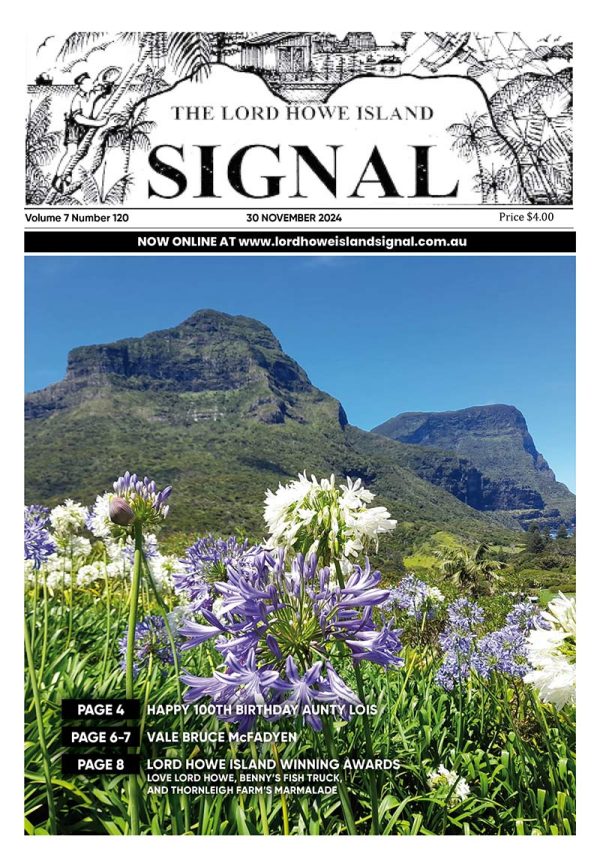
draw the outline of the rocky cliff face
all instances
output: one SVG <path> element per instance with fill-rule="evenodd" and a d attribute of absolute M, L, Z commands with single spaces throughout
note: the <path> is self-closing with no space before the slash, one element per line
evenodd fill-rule
<path fill-rule="evenodd" d="M 435 470 L 424 464 L 417 469 L 420 475 L 446 489 L 478 510 L 511 513 L 523 526 L 532 519 L 552 526 L 563 520 L 572 521 L 575 510 L 575 497 L 555 476 L 544 458 L 537 450 L 522 413 L 515 407 L 507 405 L 488 405 L 450 412 L 401 414 L 374 428 L 373 432 L 422 449 L 450 451 L 458 456 L 458 464 L 451 464 L 441 458 L 435 459 Z"/>
<path fill-rule="evenodd" d="M 267 326 L 253 319 L 206 310 L 197 312 L 177 327 L 110 344 L 79 347 L 69 353 L 65 380 L 26 397 L 26 419 L 36 419 L 64 409 L 70 409 L 115 389 L 152 393 L 190 394 L 199 397 L 186 404 L 173 405 L 171 419 L 180 419 L 181 408 L 185 407 L 184 414 L 193 419 L 232 414 L 253 417 L 265 423 L 282 423 L 287 415 L 297 420 L 305 419 L 303 413 L 311 413 L 311 403 L 328 403 L 343 426 L 347 421 L 341 405 L 312 386 L 304 370 L 281 350 L 281 346 Z"/>
<path fill-rule="evenodd" d="M 526 432 L 525 422 L 496 417 L 495 424 L 504 434 L 490 435 L 491 421 L 473 420 L 473 447 L 465 447 L 466 420 L 446 424 L 446 432 L 433 415 L 408 415 L 393 429 L 381 427 L 376 435 L 351 427 L 340 402 L 313 386 L 304 370 L 286 353 L 266 325 L 251 319 L 207 310 L 196 313 L 176 327 L 109 344 L 80 347 L 70 351 L 64 380 L 26 397 L 26 494 L 28 502 L 53 503 L 69 495 L 90 502 L 122 471 L 132 468 L 178 488 L 168 526 L 191 531 L 244 529 L 260 538 L 263 492 L 303 470 L 318 475 L 338 474 L 364 478 L 400 522 L 429 525 L 473 536 L 498 528 L 497 513 L 508 513 L 501 523 L 514 528 L 536 513 L 548 514 L 548 498 L 542 488 L 517 476 L 503 448 L 515 449 L 515 439 L 538 475 L 550 477 L 551 486 L 559 486 Z M 495 471 L 471 454 L 483 440 L 494 441 L 499 453 Z"/>
<path fill-rule="evenodd" d="M 305 372 L 289 357 L 284 354 L 279 343 L 269 329 L 258 321 L 239 316 L 235 317 L 212 311 L 205 311 L 194 314 L 177 327 L 148 334 L 141 338 L 129 339 L 111 344 L 77 348 L 69 354 L 66 382 L 114 376 L 134 380 L 136 386 L 157 390 L 166 389 L 196 392 L 207 390 L 227 391 L 261 381 L 290 392 L 308 390 L 311 386 Z"/>
<path fill-rule="evenodd" d="M 179 529 L 192 532 L 244 530 L 256 538 L 261 538 L 263 493 L 305 470 L 310 474 L 363 477 L 399 520 L 431 524 L 431 530 L 455 526 L 463 535 L 487 533 L 495 524 L 448 493 L 417 475 L 403 457 L 412 448 L 350 427 L 340 402 L 313 386 L 303 369 L 284 352 L 271 330 L 256 320 L 202 310 L 174 328 L 114 343 L 77 348 L 70 352 L 64 380 L 26 397 L 26 495 L 28 502 L 54 503 L 68 495 L 90 502 L 123 470 L 134 469 L 176 489 L 166 530 Z"/>

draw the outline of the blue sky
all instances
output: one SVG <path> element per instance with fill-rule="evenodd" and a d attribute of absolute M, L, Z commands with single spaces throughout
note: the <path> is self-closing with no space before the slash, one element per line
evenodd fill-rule
<path fill-rule="evenodd" d="M 402 411 L 448 410 L 496 402 L 514 404 L 523 412 L 535 442 L 560 480 L 575 488 L 575 260 L 570 257 L 137 257 L 26 257 L 26 390 L 31 391 L 63 378 L 68 350 L 75 346 L 112 341 L 175 325 L 197 309 L 208 308 L 255 317 L 270 326 L 286 351 L 305 368 L 314 384 L 340 399 L 352 424 L 368 429 Z"/>

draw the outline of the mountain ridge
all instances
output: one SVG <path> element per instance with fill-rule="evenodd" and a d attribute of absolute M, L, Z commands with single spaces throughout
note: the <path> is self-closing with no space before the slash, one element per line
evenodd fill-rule
<path fill-rule="evenodd" d="M 373 432 L 410 445 L 438 449 L 453 453 L 467 461 L 475 472 L 474 481 L 478 488 L 469 503 L 478 509 L 514 513 L 523 527 L 534 520 L 549 526 L 572 521 L 575 514 L 575 497 L 563 483 L 558 482 L 546 460 L 536 447 L 522 412 L 513 405 L 491 404 L 470 407 L 452 411 L 402 413 L 373 428 Z"/>
<path fill-rule="evenodd" d="M 260 539 L 262 503 L 266 489 L 293 478 L 299 471 L 362 477 L 410 534 L 450 527 L 463 537 L 478 537 L 516 526 L 515 522 L 470 507 L 459 495 L 430 479 L 437 471 L 459 483 L 471 467 L 454 454 L 394 441 L 350 425 L 341 402 L 314 386 L 301 366 L 286 354 L 270 329 L 255 319 L 202 309 L 174 327 L 107 344 L 77 347 L 70 351 L 64 380 L 26 396 L 26 500 L 52 504 L 70 495 L 88 502 L 108 488 L 118 472 L 132 468 L 176 487 L 167 530 L 234 532 L 239 529 Z"/>

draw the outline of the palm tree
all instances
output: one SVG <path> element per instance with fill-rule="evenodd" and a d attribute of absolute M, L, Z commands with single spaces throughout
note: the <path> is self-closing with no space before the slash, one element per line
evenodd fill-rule
<path fill-rule="evenodd" d="M 184 80 L 197 80 L 208 71 L 210 60 L 210 44 L 205 33 L 123 32 L 116 35 L 117 40 L 137 47 L 137 54 L 132 64 L 124 76 L 118 83 L 114 92 L 102 110 L 103 115 L 108 115 L 114 106 L 128 91 L 133 82 L 138 78 L 141 70 L 147 63 L 161 67 L 168 62 L 176 79 L 172 85 L 142 96 L 135 105 L 145 103 L 160 92 L 164 93 L 172 89 Z M 77 32 L 71 34 L 65 41 L 57 56 L 64 58 L 80 53 L 89 45 L 102 39 L 106 39 L 107 34 L 103 32 Z M 72 173 L 74 169 L 87 155 L 94 140 L 98 128 L 90 128 L 83 138 L 76 153 L 64 173 Z M 57 194 L 51 191 L 46 199 L 47 203 L 54 203 Z M 70 187 L 69 192 L 75 191 Z"/>
<path fill-rule="evenodd" d="M 164 79 L 165 67 L 156 67 L 148 63 L 144 70 L 137 75 L 135 80 L 139 82 L 139 85 L 143 93 L 150 96 L 167 89 L 169 85 Z"/>
<path fill-rule="evenodd" d="M 572 195 L 572 153 L 571 120 L 572 87 L 571 70 L 563 70 L 557 74 L 543 75 L 535 73 L 523 74 L 505 84 L 494 96 L 491 102 L 493 115 L 504 142 L 497 149 L 507 155 L 507 148 L 520 164 L 529 202 L 535 203 L 560 203 L 561 192 L 555 187 L 565 185 L 564 174 L 566 179 L 568 197 Z M 559 176 L 555 177 L 552 168 L 556 168 Z"/>
<path fill-rule="evenodd" d="M 211 49 L 211 55 L 214 56 L 217 63 L 223 63 L 226 56 L 236 53 L 239 49 L 240 44 L 246 35 L 244 32 L 232 32 L 211 32 L 206 34 L 210 41 Z"/>
<path fill-rule="evenodd" d="M 476 180 L 476 189 L 481 192 L 484 204 L 491 194 L 494 204 L 498 204 L 498 193 L 502 192 L 506 193 L 510 187 L 510 170 L 506 168 L 495 169 L 493 164 L 490 169 L 483 168 L 481 174 Z"/>
<path fill-rule="evenodd" d="M 434 553 L 438 559 L 440 571 L 445 578 L 451 581 L 465 592 L 473 596 L 490 595 L 495 591 L 495 583 L 500 577 L 498 572 L 506 566 L 500 561 L 488 558 L 489 546 L 485 542 L 480 544 L 474 549 L 461 545 L 441 550 Z"/>
<path fill-rule="evenodd" d="M 84 171 L 83 182 L 81 187 L 83 203 L 87 205 L 104 204 L 115 206 L 122 202 L 125 198 L 127 190 L 132 181 L 130 175 L 123 176 L 118 180 L 107 190 L 104 189 L 104 170 L 101 183 L 99 184 L 95 177 L 87 171 Z"/>
<path fill-rule="evenodd" d="M 476 116 L 466 116 L 464 123 L 451 124 L 448 130 L 454 138 L 452 149 L 456 150 L 461 157 L 469 161 L 475 157 L 478 167 L 478 173 L 477 177 L 481 178 L 483 169 L 481 157 L 490 152 L 492 142 L 495 137 L 494 129 L 488 124 L 488 117 L 484 115 Z M 482 203 L 486 202 L 482 193 Z"/>
<path fill-rule="evenodd" d="M 57 154 L 59 148 L 60 132 L 49 132 L 50 120 L 50 96 L 46 95 L 40 102 L 34 110 L 30 110 L 26 125 L 26 204 L 39 204 L 43 202 L 50 187 L 50 179 L 42 168 L 49 164 Z"/>
<path fill-rule="evenodd" d="M 134 149 L 148 150 L 150 146 L 149 134 L 156 124 L 152 121 L 145 120 L 148 110 L 147 104 L 136 107 L 136 103 L 130 103 L 120 112 L 113 116 L 114 125 L 107 131 L 107 147 L 121 147 L 125 154 L 123 173 L 125 177 L 129 177 L 129 169 L 131 154 Z M 128 186 L 124 184 L 122 188 L 122 204 L 124 201 Z"/>

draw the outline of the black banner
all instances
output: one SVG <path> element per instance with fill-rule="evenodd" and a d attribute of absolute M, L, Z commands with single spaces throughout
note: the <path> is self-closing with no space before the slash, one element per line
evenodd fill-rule
<path fill-rule="evenodd" d="M 417 231 L 220 231 L 162 232 L 121 230 L 117 231 L 25 231 L 25 252 L 43 254 L 84 253 L 95 254 L 195 253 L 212 254 L 390 254 L 394 253 L 431 254 L 575 253 L 575 233 L 571 231 Z"/>
<path fill-rule="evenodd" d="M 61 704 L 62 720 L 85 719 L 99 721 L 110 721 L 139 718 L 140 712 L 140 701 L 136 699 L 63 699 Z"/>
<path fill-rule="evenodd" d="M 100 746 L 111 747 L 138 746 L 140 742 L 140 731 L 139 727 L 109 726 L 102 727 L 81 725 L 64 727 L 61 730 L 61 739 L 64 746 Z"/>
<path fill-rule="evenodd" d="M 63 775 L 117 775 L 138 774 L 140 770 L 140 756 L 99 752 L 77 754 L 62 754 L 61 765 Z"/>

